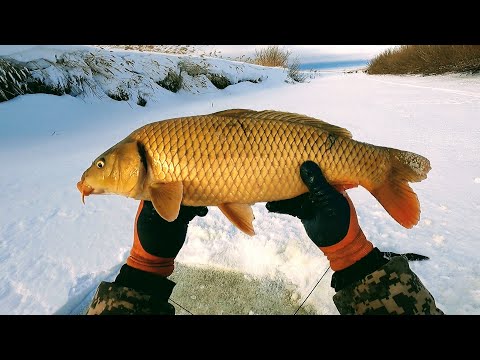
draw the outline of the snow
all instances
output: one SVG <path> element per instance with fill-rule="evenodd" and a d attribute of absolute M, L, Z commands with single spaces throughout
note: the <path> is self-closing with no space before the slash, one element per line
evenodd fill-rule
<path fill-rule="evenodd" d="M 245 66 L 241 73 L 234 63 L 211 59 L 217 70 L 232 78 L 239 78 L 244 72 L 269 72 L 261 83 L 242 82 L 223 89 L 196 86 L 195 91 L 163 92 L 153 93 L 146 107 L 87 94 L 76 97 L 39 94 L 22 96 L 0 104 L 0 188 L 0 275 L 0 314 L 80 314 L 101 280 L 112 281 L 130 251 L 137 201 L 119 196 L 91 196 L 82 204 L 76 184 L 82 173 L 96 156 L 143 124 L 173 117 L 212 112 L 230 108 L 273 109 L 303 113 L 349 129 L 356 140 L 410 151 L 429 158 L 432 168 L 426 180 L 411 185 L 421 202 L 421 220 L 413 229 L 406 229 L 397 224 L 364 188 L 348 190 L 356 207 L 360 224 L 369 239 L 383 251 L 414 252 L 429 256 L 431 260 L 410 264 L 440 306 L 447 314 L 480 314 L 480 269 L 477 265 L 480 254 L 480 173 L 478 163 L 480 129 L 477 123 L 480 109 L 480 77 L 459 75 L 427 77 L 407 76 L 370 76 L 363 74 L 324 73 L 302 84 L 288 84 L 283 70 Z M 185 244 L 177 258 L 177 267 L 171 278 L 178 283 L 171 298 L 193 313 L 213 312 L 211 304 L 218 303 L 215 313 L 241 312 L 245 314 L 294 313 L 328 268 L 327 260 L 306 235 L 300 221 L 285 215 L 269 214 L 262 203 L 253 207 L 256 236 L 252 238 L 240 232 L 215 208 L 210 208 L 207 217 L 192 219 Z M 303 307 L 307 313 L 336 314 L 330 282 L 332 271 L 328 270 Z M 29 59 L 56 54 L 81 54 L 85 49 L 40 48 L 16 52 L 17 59 Z M 179 61 L 180 57 L 119 51 L 110 56 L 130 57 L 140 70 L 152 55 L 158 61 Z"/>

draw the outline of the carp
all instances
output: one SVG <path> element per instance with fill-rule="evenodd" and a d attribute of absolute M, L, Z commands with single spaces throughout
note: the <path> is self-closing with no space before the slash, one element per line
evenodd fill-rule
<path fill-rule="evenodd" d="M 328 182 L 340 190 L 361 186 L 368 190 L 397 222 L 408 229 L 419 222 L 420 206 L 417 196 L 408 183 L 424 180 L 431 168 L 429 160 L 422 156 L 411 152 L 355 141 L 348 130 L 305 115 L 270 110 L 258 111 L 243 109 L 231 109 L 210 114 L 175 118 L 151 123 L 139 128 L 97 157 L 83 174 L 77 186 L 83 198 L 91 194 L 117 194 L 140 200 L 151 200 L 159 216 L 170 222 L 177 218 L 181 204 L 191 206 L 218 206 L 223 213 L 234 225 L 247 234 L 254 235 L 252 204 L 292 198 L 309 191 L 300 178 L 299 165 L 308 160 L 316 161 Z"/>

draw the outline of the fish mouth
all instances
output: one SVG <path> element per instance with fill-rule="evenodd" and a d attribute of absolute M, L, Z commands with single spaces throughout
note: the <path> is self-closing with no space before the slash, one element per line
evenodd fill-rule
<path fill-rule="evenodd" d="M 92 186 L 86 185 L 83 181 L 79 181 L 77 184 L 77 187 L 80 192 L 81 192 L 82 196 L 82 203 L 85 204 L 85 199 L 84 201 L 85 196 L 88 196 L 94 192 L 94 188 L 90 187 Z"/>

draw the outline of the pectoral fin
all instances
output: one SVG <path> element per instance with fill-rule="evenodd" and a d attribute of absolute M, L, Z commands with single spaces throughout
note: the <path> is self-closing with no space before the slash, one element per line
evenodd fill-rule
<path fill-rule="evenodd" d="M 232 203 L 225 203 L 218 206 L 224 215 L 238 228 L 245 233 L 251 236 L 255 235 L 252 222 L 254 218 L 253 212 L 250 205 L 246 204 Z"/>
<path fill-rule="evenodd" d="M 164 183 L 158 182 L 152 184 L 149 189 L 151 200 L 156 210 L 161 217 L 167 221 L 170 222 L 174 221 L 178 216 L 183 196 L 183 182 L 176 182 Z"/>

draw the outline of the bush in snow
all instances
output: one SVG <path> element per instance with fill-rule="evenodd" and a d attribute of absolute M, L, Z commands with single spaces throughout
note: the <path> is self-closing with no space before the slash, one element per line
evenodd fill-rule
<path fill-rule="evenodd" d="M 128 50 L 134 50 L 143 52 L 144 51 L 156 52 L 170 54 L 182 54 L 180 55 L 194 54 L 197 50 L 197 46 L 191 45 L 102 45 L 98 47 L 109 49 L 107 48 L 112 48 Z"/>
<path fill-rule="evenodd" d="M 392 49 L 388 49 L 371 60 L 366 70 L 367 74 L 419 74 L 428 75 L 441 74 L 449 72 L 463 73 L 461 72 L 476 73 L 480 72 L 480 45 L 402 45 Z"/>
<path fill-rule="evenodd" d="M 181 89 L 182 85 L 182 79 L 181 75 L 176 73 L 175 71 L 169 70 L 166 76 L 163 80 L 158 81 L 157 84 L 166 89 L 175 93 L 179 91 Z"/>
<path fill-rule="evenodd" d="M 253 63 L 263 66 L 275 67 L 279 67 L 288 68 L 288 62 L 291 52 L 287 50 L 276 45 L 272 45 L 274 46 L 269 46 L 256 51 L 253 59 Z"/>
<path fill-rule="evenodd" d="M 107 92 L 107 96 L 117 101 L 128 101 L 130 97 L 129 96 L 128 92 L 124 89 L 120 87 L 118 87 L 115 92 Z"/>
<path fill-rule="evenodd" d="M 207 77 L 214 86 L 219 89 L 223 89 L 232 84 L 231 83 L 231 82 L 224 76 L 216 74 L 210 74 L 210 73 L 206 75 Z"/>
<path fill-rule="evenodd" d="M 0 102 L 6 101 L 11 99 L 19 95 L 24 94 L 28 92 L 26 81 L 30 74 L 27 68 L 23 67 L 7 61 L 3 59 L 0 59 Z"/>
<path fill-rule="evenodd" d="M 307 76 L 305 73 L 300 70 L 300 63 L 298 59 L 299 58 L 295 58 L 289 63 L 288 68 L 288 74 L 290 78 L 297 82 L 303 82 L 306 80 Z"/>
<path fill-rule="evenodd" d="M 19 95 L 28 94 L 43 93 L 57 95 L 70 94 L 72 90 L 70 83 L 61 84 L 46 80 L 46 79 L 33 76 L 32 72 L 26 67 L 4 59 L 0 59 L 0 102 L 12 99 Z"/>
<path fill-rule="evenodd" d="M 201 66 L 198 64 L 192 62 L 186 61 L 180 61 L 178 64 L 180 70 L 185 72 L 189 75 L 193 77 L 208 74 L 208 70 L 205 66 Z"/>
<path fill-rule="evenodd" d="M 289 77 L 293 80 L 297 82 L 304 82 L 307 76 L 300 71 L 300 63 L 298 58 L 291 58 L 291 52 L 287 50 L 276 45 L 272 45 L 255 51 L 255 55 L 253 59 L 253 63 L 259 65 L 273 67 L 280 67 L 287 68 L 288 70 Z"/>
<path fill-rule="evenodd" d="M 145 106 L 147 102 L 143 97 L 139 95 L 137 101 L 137 105 L 144 107 Z"/>

